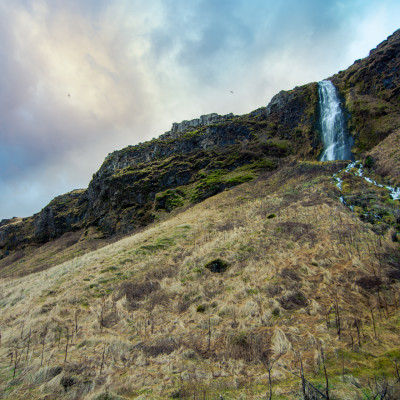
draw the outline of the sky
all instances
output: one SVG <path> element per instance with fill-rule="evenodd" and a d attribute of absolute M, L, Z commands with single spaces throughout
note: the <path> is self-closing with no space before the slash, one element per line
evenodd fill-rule
<path fill-rule="evenodd" d="M 86 187 L 108 153 L 158 136 L 169 130 L 174 123 L 215 112 L 219 114 L 244 114 L 267 104 L 275 93 L 328 77 L 349 66 L 357 59 L 366 57 L 369 51 L 399 28 L 400 2 L 395 0 L 95 0 L 0 0 L 0 218 L 25 217 L 40 211 L 54 197 L 72 190 Z"/>

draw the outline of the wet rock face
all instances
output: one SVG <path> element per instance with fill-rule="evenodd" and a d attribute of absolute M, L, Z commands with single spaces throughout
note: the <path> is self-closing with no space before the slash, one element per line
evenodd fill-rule
<path fill-rule="evenodd" d="M 294 141 L 296 155 L 307 157 L 312 156 L 316 157 L 321 147 L 321 142 L 317 133 L 319 128 L 318 123 L 318 88 L 316 82 L 293 89 L 289 91 L 282 91 L 275 95 L 267 106 L 264 113 L 264 117 L 268 123 L 268 130 L 270 135 L 281 139 Z"/>
<path fill-rule="evenodd" d="M 286 92 L 282 91 L 272 98 L 271 103 L 266 107 L 267 116 L 276 121 L 278 125 L 286 129 L 287 132 L 285 136 L 288 137 L 291 133 L 290 131 L 296 127 L 304 114 L 309 105 L 307 102 L 299 92 L 300 91 L 295 89 L 292 91 Z"/>

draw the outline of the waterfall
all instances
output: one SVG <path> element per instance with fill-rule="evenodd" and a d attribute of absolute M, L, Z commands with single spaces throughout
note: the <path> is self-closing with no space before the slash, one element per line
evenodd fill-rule
<path fill-rule="evenodd" d="M 323 154 L 319 157 L 320 161 L 341 160 L 354 160 L 354 157 L 351 152 L 353 141 L 352 137 L 347 132 L 344 117 L 340 105 L 340 101 L 336 89 L 331 81 L 325 80 L 318 83 L 318 88 L 320 104 L 320 118 L 322 133 L 322 140 L 324 147 Z"/>

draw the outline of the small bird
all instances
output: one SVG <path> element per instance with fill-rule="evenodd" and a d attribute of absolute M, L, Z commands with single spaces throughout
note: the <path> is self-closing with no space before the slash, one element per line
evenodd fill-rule
<path fill-rule="evenodd" d="M 229 92 L 233 94 L 235 92 L 231 91 Z"/>
<path fill-rule="evenodd" d="M 68 96 L 69 97 L 71 97 L 69 93 Z"/>

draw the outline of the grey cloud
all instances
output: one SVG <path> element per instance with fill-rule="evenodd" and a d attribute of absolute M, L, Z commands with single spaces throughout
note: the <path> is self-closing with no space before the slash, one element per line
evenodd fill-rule
<path fill-rule="evenodd" d="M 278 2 L 274 1 L 254 1 L 250 2 L 243 0 L 225 1 L 202 0 L 192 3 L 189 8 L 184 1 L 164 1 L 163 6 L 165 17 L 165 23 L 154 30 L 150 37 L 152 57 L 159 62 L 160 70 L 164 68 L 163 60 L 173 61 L 200 83 L 213 85 L 239 68 L 244 68 L 250 62 L 254 63 L 271 55 L 276 56 L 276 51 L 284 51 L 289 47 L 294 51 L 300 49 L 302 45 L 313 45 L 318 49 L 318 44 L 331 35 L 333 40 L 342 40 L 346 26 L 346 19 L 335 11 L 339 1 L 323 2 L 316 0 L 305 2 L 290 0 Z"/>

